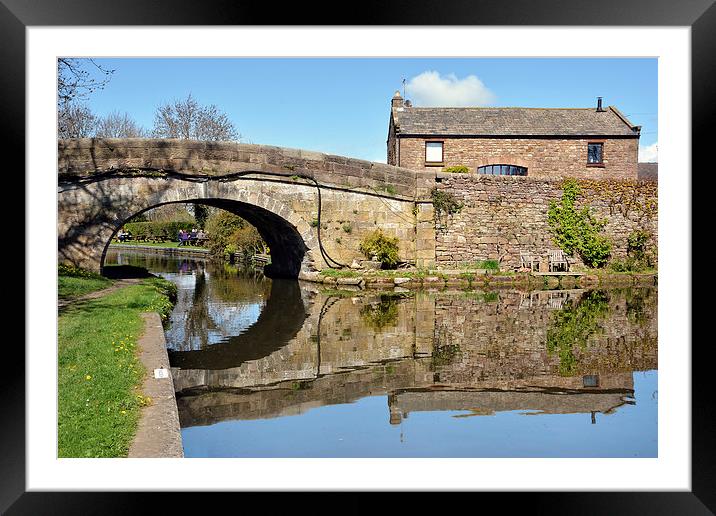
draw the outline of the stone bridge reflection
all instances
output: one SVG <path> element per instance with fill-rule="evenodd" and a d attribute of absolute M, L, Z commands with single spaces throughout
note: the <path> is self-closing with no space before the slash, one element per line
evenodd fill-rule
<path fill-rule="evenodd" d="M 657 369 L 657 290 L 644 288 L 603 292 L 595 291 L 545 292 L 526 294 L 518 292 L 342 293 L 321 291 L 310 285 L 302 285 L 298 293 L 274 285 L 261 315 L 261 332 L 249 329 L 237 339 L 170 355 L 182 428 L 229 420 L 270 418 L 298 414 L 323 405 L 348 403 L 370 396 L 387 396 L 386 418 L 396 424 L 413 412 L 445 410 L 466 411 L 460 417 L 491 414 L 511 409 L 541 413 L 611 413 L 624 404 L 634 404 L 633 372 Z M 289 329 L 270 338 L 274 320 Z M 301 298 L 298 304 L 284 296 Z"/>

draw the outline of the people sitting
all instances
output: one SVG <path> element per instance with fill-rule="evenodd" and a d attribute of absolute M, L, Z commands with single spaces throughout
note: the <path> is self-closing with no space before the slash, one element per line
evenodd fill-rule
<path fill-rule="evenodd" d="M 119 242 L 123 242 L 131 239 L 131 232 L 125 232 L 123 228 L 122 227 L 117 234 L 117 239 Z"/>
<path fill-rule="evenodd" d="M 182 229 L 179 230 L 178 238 L 179 242 L 178 246 L 183 246 L 188 245 L 189 235 L 189 234 Z"/>

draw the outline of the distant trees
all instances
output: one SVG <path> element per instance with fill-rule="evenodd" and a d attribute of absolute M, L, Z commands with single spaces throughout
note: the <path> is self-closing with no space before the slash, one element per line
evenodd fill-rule
<path fill-rule="evenodd" d="M 174 138 L 195 140 L 226 141 L 238 140 L 241 136 L 229 117 L 215 105 L 201 106 L 190 93 L 185 99 L 175 101 L 159 106 L 155 112 L 153 136 L 161 138 Z"/>
<path fill-rule="evenodd" d="M 67 58 L 59 58 L 57 62 L 58 70 L 58 106 L 58 138 L 79 138 L 88 137 L 94 135 L 97 118 L 83 101 L 93 92 L 106 86 L 114 72 L 99 65 L 93 59 Z"/>
<path fill-rule="evenodd" d="M 138 138 L 148 136 L 148 131 L 141 126 L 127 113 L 121 113 L 114 111 L 104 117 L 98 118 L 95 124 L 95 132 L 94 136 L 102 138 Z"/>
<path fill-rule="evenodd" d="M 159 106 L 155 112 L 153 129 L 147 130 L 134 120 L 129 113 L 114 111 L 103 117 L 95 115 L 87 105 L 80 100 L 96 89 L 102 88 L 109 79 L 100 80 L 92 77 L 75 62 L 80 60 L 63 60 L 68 62 L 61 73 L 62 78 L 58 82 L 58 138 L 84 138 L 89 137 L 112 138 L 130 138 L 141 137 L 172 138 L 207 141 L 237 141 L 242 137 L 229 117 L 215 105 L 201 105 L 190 93 L 185 99 L 173 101 Z"/>
<path fill-rule="evenodd" d="M 69 102 L 58 106 L 58 138 L 83 138 L 93 136 L 95 130 L 97 118 L 85 104 L 73 102 Z"/>
<path fill-rule="evenodd" d="M 210 214 L 206 224 L 206 230 L 208 237 L 208 246 L 214 258 L 222 258 L 227 253 L 231 254 L 239 252 L 247 258 L 256 253 L 268 253 L 268 248 L 255 227 L 242 218 L 224 210 L 216 210 Z"/>

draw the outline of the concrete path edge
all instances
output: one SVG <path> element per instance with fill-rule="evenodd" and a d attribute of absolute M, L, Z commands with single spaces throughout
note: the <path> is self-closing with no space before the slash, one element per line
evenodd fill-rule
<path fill-rule="evenodd" d="M 138 342 L 139 357 L 146 370 L 141 392 L 152 399 L 152 403 L 142 408 L 138 428 L 128 454 L 129 458 L 180 458 L 184 456 L 177 406 L 164 333 L 160 315 L 155 312 L 142 314 L 145 330 Z M 155 369 L 166 369 L 167 378 L 155 378 Z"/>

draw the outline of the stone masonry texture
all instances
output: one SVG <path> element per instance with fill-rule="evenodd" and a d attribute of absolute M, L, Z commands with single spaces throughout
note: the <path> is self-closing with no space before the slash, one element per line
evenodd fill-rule
<path fill-rule="evenodd" d="M 400 240 L 400 259 L 418 266 L 447 268 L 477 260 L 500 259 L 503 270 L 517 269 L 522 251 L 544 255 L 554 247 L 547 223 L 548 203 L 561 197 L 561 177 L 537 174 L 537 170 L 556 171 L 564 177 L 577 177 L 585 185 L 581 205 L 590 205 L 598 216 L 609 218 L 605 233 L 614 240 L 614 257 L 624 256 L 627 236 L 635 229 L 647 229 L 653 236 L 653 249 L 657 248 L 656 182 L 629 179 L 628 159 L 612 164 L 618 153 L 632 155 L 636 167 L 636 139 L 607 140 L 601 179 L 594 180 L 591 168 L 576 169 L 564 161 L 563 153 L 586 154 L 586 141 L 514 140 L 525 147 L 523 159 L 529 159 L 529 145 L 555 145 L 548 155 L 541 156 L 539 165 L 508 156 L 499 160 L 531 168 L 528 177 L 447 174 L 415 164 L 416 170 L 302 150 L 247 144 L 144 139 L 79 139 L 58 142 L 58 260 L 99 271 L 112 235 L 134 216 L 153 207 L 171 202 L 201 202 L 234 212 L 256 226 L 272 250 L 273 272 L 275 276 L 294 277 L 336 265 L 331 260 L 347 265 L 363 257 L 357 248 L 363 239 L 377 229 Z M 435 188 L 453 195 L 465 206 L 458 214 L 437 216 L 430 197 Z M 461 156 L 461 150 L 446 145 L 446 157 Z M 318 191 L 321 195 L 320 225 L 318 219 Z"/>

